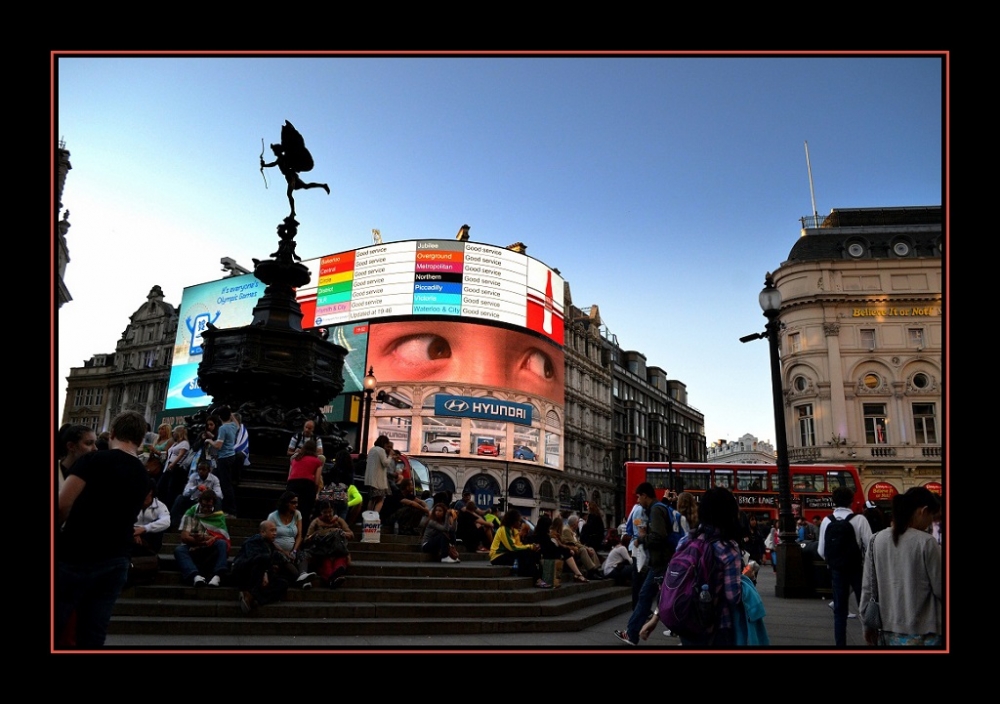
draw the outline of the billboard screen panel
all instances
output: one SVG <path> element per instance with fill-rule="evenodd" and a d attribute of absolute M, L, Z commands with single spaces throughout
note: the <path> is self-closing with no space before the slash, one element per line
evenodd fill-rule
<path fill-rule="evenodd" d="M 554 270 L 523 254 L 486 244 L 453 240 L 413 240 L 369 246 L 301 262 L 310 270 L 310 282 L 295 293 L 303 313 L 302 328 L 328 328 L 330 341 L 345 347 L 344 393 L 360 392 L 366 368 L 374 366 L 380 389 L 406 384 L 407 392 L 392 391 L 376 404 L 371 431 L 391 431 L 398 448 L 414 452 L 453 452 L 561 468 L 564 375 L 564 281 Z M 197 387 L 197 369 L 201 359 L 200 334 L 207 321 L 220 328 L 247 326 L 264 287 L 251 273 L 185 288 L 168 391 L 167 408 L 178 409 L 207 406 L 211 399 Z M 458 409 L 462 396 L 474 397 L 478 415 L 452 411 L 434 414 L 437 397 L 423 397 L 415 404 L 413 397 L 432 384 L 441 403 Z M 442 384 L 460 386 L 444 394 Z"/>
<path fill-rule="evenodd" d="M 398 451 L 416 454 L 453 455 L 562 468 L 562 426 L 565 370 L 563 349 L 544 337 L 519 329 L 482 322 L 454 321 L 439 317 L 431 319 L 413 317 L 408 320 L 370 323 L 367 364 L 373 368 L 382 394 L 374 408 L 370 434 L 388 436 Z"/>

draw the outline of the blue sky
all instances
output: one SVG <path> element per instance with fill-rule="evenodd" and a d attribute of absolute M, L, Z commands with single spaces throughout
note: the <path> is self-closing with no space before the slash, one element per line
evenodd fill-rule
<path fill-rule="evenodd" d="M 803 141 L 808 140 L 818 209 L 942 204 L 942 63 L 938 57 L 477 57 L 449 58 L 363 57 L 61 57 L 57 65 L 58 130 L 72 156 L 62 204 L 71 211 L 66 285 L 74 299 L 59 311 L 57 387 L 60 414 L 69 370 L 96 353 L 110 352 L 154 283 L 177 306 L 184 287 L 221 277 L 220 257 L 229 256 L 246 266 L 276 250 L 275 227 L 287 213 L 283 178 L 271 168 L 266 188 L 257 165 L 262 143 L 278 142 L 286 118 L 302 132 L 316 165 L 305 179 L 329 183 L 333 192 L 299 191 L 296 196 L 299 230 L 297 252 L 306 259 L 371 244 L 371 228 L 381 229 L 383 241 L 452 237 L 467 222 L 472 240 L 502 246 L 522 240 L 530 255 L 562 271 L 577 306 L 599 305 L 603 319 L 624 349 L 634 349 L 687 385 L 690 404 L 705 414 L 707 440 L 735 439 L 748 432 L 774 442 L 766 343 L 741 344 L 738 337 L 764 329 L 757 298 L 766 272 L 779 267 L 800 234 L 800 218 L 812 212 Z"/>

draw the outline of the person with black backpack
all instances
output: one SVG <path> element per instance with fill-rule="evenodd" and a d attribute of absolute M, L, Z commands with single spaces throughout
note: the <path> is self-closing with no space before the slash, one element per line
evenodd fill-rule
<path fill-rule="evenodd" d="M 854 491 L 847 487 L 839 487 L 832 492 L 832 500 L 835 508 L 831 516 L 824 518 L 819 530 L 818 554 L 825 559 L 831 572 L 831 582 L 833 597 L 835 646 L 846 647 L 846 625 L 848 617 L 850 591 L 854 592 L 860 606 L 863 569 L 863 555 L 872 534 L 868 521 L 860 514 L 854 514 L 851 509 Z"/>

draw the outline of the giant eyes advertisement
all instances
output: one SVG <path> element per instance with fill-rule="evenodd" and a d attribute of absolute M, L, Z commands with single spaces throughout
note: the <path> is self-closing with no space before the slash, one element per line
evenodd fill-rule
<path fill-rule="evenodd" d="M 397 450 L 407 453 L 453 454 L 561 467 L 561 426 L 564 398 L 564 353 L 560 347 L 543 338 L 521 331 L 477 323 L 437 320 L 371 323 L 369 336 L 368 363 L 374 369 L 381 389 L 389 389 L 385 403 L 378 403 L 373 410 L 372 433 L 389 436 Z"/>

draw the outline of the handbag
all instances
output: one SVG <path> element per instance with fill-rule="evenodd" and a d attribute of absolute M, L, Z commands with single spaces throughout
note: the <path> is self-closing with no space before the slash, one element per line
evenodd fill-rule
<path fill-rule="evenodd" d="M 319 557 L 338 557 L 348 555 L 348 546 L 346 537 L 341 529 L 336 529 L 327 532 L 314 534 L 310 539 L 306 549 L 313 555 Z"/>
<path fill-rule="evenodd" d="M 869 601 L 861 605 L 860 614 L 863 626 L 867 630 L 876 630 L 881 632 L 882 628 L 882 623 L 878 598 L 878 594 L 877 575 L 875 567 L 874 554 L 874 548 L 875 536 L 873 535 L 868 546 L 868 558 L 870 566 L 872 581 L 871 595 Z"/>

